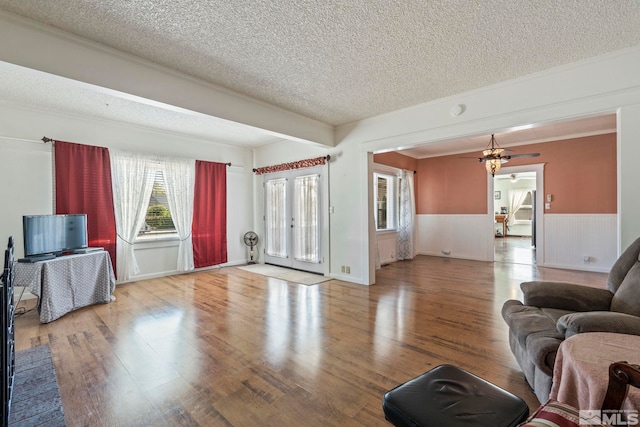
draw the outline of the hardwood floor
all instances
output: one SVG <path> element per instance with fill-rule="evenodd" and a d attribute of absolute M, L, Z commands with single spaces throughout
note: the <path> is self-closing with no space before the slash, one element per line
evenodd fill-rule
<path fill-rule="evenodd" d="M 448 363 L 462 367 L 524 398 L 532 409 L 538 405 L 508 347 L 507 329 L 499 313 L 504 300 L 521 297 L 518 283 L 535 278 L 572 281 L 604 287 L 605 274 L 539 268 L 529 265 L 470 261 L 421 256 L 412 261 L 397 262 L 379 269 L 377 284 L 370 287 L 333 280 L 309 287 L 257 275 L 232 267 L 119 285 L 112 303 L 84 308 L 43 326 L 34 311 L 16 319 L 16 350 L 50 343 L 68 426 L 387 426 L 381 407 L 382 396 L 387 390 L 439 364 Z"/>
<path fill-rule="evenodd" d="M 505 237 L 494 237 L 494 260 L 497 262 L 507 262 L 533 265 L 536 261 L 536 251 L 532 246 L 531 241 L 531 237 L 509 236 Z"/>

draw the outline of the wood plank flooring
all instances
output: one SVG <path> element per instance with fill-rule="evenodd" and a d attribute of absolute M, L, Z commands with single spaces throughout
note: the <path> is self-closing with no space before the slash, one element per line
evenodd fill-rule
<path fill-rule="evenodd" d="M 50 344 L 68 426 L 386 426 L 380 401 L 387 390 L 441 363 L 456 364 L 524 398 L 532 409 L 538 405 L 508 347 L 507 328 L 499 313 L 504 300 L 521 297 L 519 282 L 534 279 L 565 280 L 604 288 L 605 274 L 539 268 L 531 265 L 469 261 L 420 256 L 413 261 L 397 262 L 379 269 L 377 284 L 369 287 L 334 280 L 310 287 L 257 275 L 232 267 L 118 285 L 113 303 L 80 309 L 44 326 L 33 311 L 16 319 L 16 350 Z"/>

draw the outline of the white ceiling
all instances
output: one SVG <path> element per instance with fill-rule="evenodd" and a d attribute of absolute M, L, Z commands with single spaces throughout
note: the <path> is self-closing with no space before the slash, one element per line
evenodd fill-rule
<path fill-rule="evenodd" d="M 640 44 L 640 2 L 636 0 L 599 1 L 515 0 L 452 1 L 366 0 L 326 0 L 321 2 L 294 0 L 165 0 L 143 1 L 113 0 L 0 0 L 0 9 L 8 11 L 234 91 L 332 125 L 338 125 L 444 97 Z M 52 76 L 32 73 L 25 82 L 7 63 L 0 68 L 0 98 L 59 109 L 76 108 L 86 114 L 194 135 L 227 143 L 255 146 L 273 141 L 273 137 L 252 128 L 240 127 L 211 117 L 112 93 L 63 79 L 44 81 Z M 64 102 L 67 96 L 88 101 L 79 106 Z M 428 145 L 432 151 L 439 143 Z"/>
<path fill-rule="evenodd" d="M 616 114 L 609 114 L 600 116 L 582 118 L 554 123 L 548 123 L 528 126 L 524 128 L 507 130 L 509 131 L 494 134 L 497 142 L 501 147 L 515 147 L 519 145 L 539 143 L 558 140 L 616 132 Z M 480 151 L 489 145 L 491 135 L 478 135 L 472 137 L 434 142 L 409 149 L 398 151 L 402 154 L 417 158 L 424 158 L 463 153 L 468 153 L 472 151 Z M 514 154 L 518 154 L 516 149 Z"/>

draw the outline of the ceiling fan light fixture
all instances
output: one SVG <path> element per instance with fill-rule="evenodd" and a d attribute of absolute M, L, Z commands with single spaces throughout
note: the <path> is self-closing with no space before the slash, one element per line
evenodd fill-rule
<path fill-rule="evenodd" d="M 486 169 L 488 173 L 489 173 L 493 176 L 500 170 L 501 166 L 501 159 L 497 158 L 498 159 L 490 159 L 485 162 Z"/>
<path fill-rule="evenodd" d="M 504 152 L 504 149 L 499 147 L 497 148 L 488 148 L 484 150 L 482 152 L 485 157 L 499 156 L 500 155 Z"/>
<path fill-rule="evenodd" d="M 540 153 L 513 154 L 503 155 L 505 151 L 509 152 L 511 150 L 505 150 L 499 146 L 495 138 L 495 134 L 492 133 L 490 141 L 482 152 L 483 156 L 476 159 L 481 163 L 485 163 L 486 170 L 493 176 L 498 172 L 499 172 L 503 163 L 507 163 L 510 159 L 528 157 L 538 157 Z M 518 178 L 512 173 L 512 183 Z"/>

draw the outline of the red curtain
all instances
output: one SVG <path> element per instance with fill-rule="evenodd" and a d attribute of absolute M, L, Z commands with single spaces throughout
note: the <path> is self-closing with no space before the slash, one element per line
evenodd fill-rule
<path fill-rule="evenodd" d="M 88 241 L 89 247 L 103 247 L 110 255 L 114 270 L 116 272 L 116 230 L 112 191 L 110 160 L 107 148 L 57 141 L 55 141 L 55 184 L 56 214 L 87 214 Z"/>
<path fill-rule="evenodd" d="M 226 164 L 201 161 L 196 161 L 194 208 L 192 231 L 194 266 L 198 268 L 221 264 L 227 262 L 226 207 Z"/>

